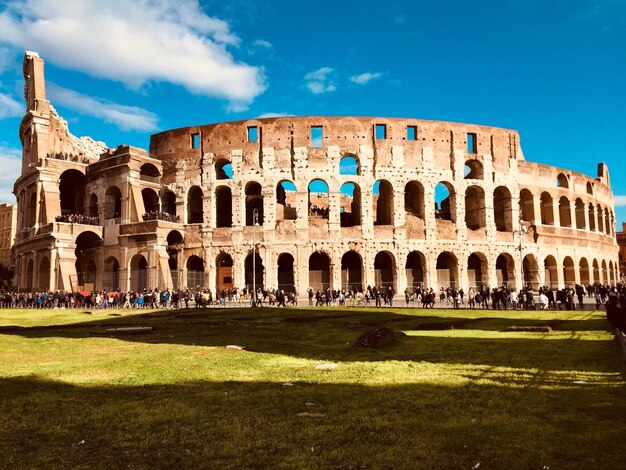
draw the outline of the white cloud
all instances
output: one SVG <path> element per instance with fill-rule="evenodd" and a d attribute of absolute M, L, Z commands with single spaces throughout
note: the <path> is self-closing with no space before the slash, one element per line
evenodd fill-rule
<path fill-rule="evenodd" d="M 260 39 L 258 39 L 253 42 L 253 45 L 258 47 L 265 48 L 269 49 L 273 47 L 272 43 L 268 41 Z"/>
<path fill-rule="evenodd" d="M 269 112 L 265 113 L 264 113 L 258 116 L 258 118 L 269 118 L 286 117 L 295 116 L 292 114 L 284 113 L 280 113 Z"/>
<path fill-rule="evenodd" d="M 138 107 L 116 104 L 100 98 L 84 95 L 72 90 L 60 87 L 52 83 L 47 84 L 48 97 L 53 104 L 59 104 L 83 114 L 98 118 L 104 121 L 115 125 L 125 131 L 140 131 L 151 132 L 157 129 L 158 117 L 157 115 L 146 110 Z"/>
<path fill-rule="evenodd" d="M 616 195 L 618 196 L 614 196 L 614 206 L 617 207 L 626 207 L 626 195 Z"/>
<path fill-rule="evenodd" d="M 21 150 L 0 144 L 0 166 L 3 170 L 0 174 L 0 203 L 16 203 L 15 198 L 12 192 L 14 183 L 21 173 L 21 158 L 22 154 Z"/>
<path fill-rule="evenodd" d="M 361 74 L 350 77 L 350 81 L 357 84 L 362 85 L 366 84 L 373 80 L 380 78 L 382 74 L 378 72 L 374 73 L 367 72 Z"/>
<path fill-rule="evenodd" d="M 151 81 L 169 82 L 182 86 L 193 93 L 227 99 L 235 108 L 243 108 L 265 89 L 263 72 L 260 68 L 236 61 L 226 47 L 239 45 L 240 39 L 230 31 L 228 23 L 207 15 L 196 0 L 66 0 L 12 0 L 0 15 L 0 41 L 25 49 L 38 51 L 43 57 L 59 66 L 84 72 L 97 77 L 118 81 L 136 89 Z"/>
<path fill-rule="evenodd" d="M 309 73 L 305 75 L 305 86 L 314 94 L 318 94 L 336 91 L 335 82 L 332 79 L 332 75 L 335 69 L 328 67 L 323 67 L 315 71 Z"/>
<path fill-rule="evenodd" d="M 0 93 L 0 119 L 23 116 L 25 109 L 25 105 L 17 101 L 10 96 L 6 94 Z"/>

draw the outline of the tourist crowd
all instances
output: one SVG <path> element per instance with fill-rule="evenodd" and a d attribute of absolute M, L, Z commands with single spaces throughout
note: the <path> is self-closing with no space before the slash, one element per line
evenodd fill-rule
<path fill-rule="evenodd" d="M 309 211 L 309 215 L 313 217 L 317 217 L 328 218 L 329 216 L 329 208 L 327 207 L 320 207 L 315 205 L 311 205 Z"/>
<path fill-rule="evenodd" d="M 143 221 L 161 220 L 169 222 L 179 223 L 181 218 L 177 215 L 173 215 L 166 212 L 156 211 L 151 211 L 146 213 L 142 215 Z"/>
<path fill-rule="evenodd" d="M 73 223 L 81 224 L 94 225 L 99 225 L 99 217 L 95 216 L 88 216 L 80 214 L 65 214 L 54 217 L 56 222 Z"/>

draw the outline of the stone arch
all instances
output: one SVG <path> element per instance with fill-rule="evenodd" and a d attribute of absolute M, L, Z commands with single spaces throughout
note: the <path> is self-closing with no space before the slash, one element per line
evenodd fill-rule
<path fill-rule="evenodd" d="M 313 179 L 308 186 L 308 207 L 309 217 L 315 219 L 329 219 L 329 188 L 327 183 L 321 179 Z"/>
<path fill-rule="evenodd" d="M 28 213 L 28 218 L 29 226 L 34 226 L 36 222 L 37 197 L 35 192 L 31 192 L 29 200 Z"/>
<path fill-rule="evenodd" d="M 595 209 L 593 203 L 589 203 L 588 206 L 588 210 L 589 230 L 592 231 L 596 231 L 596 218 Z"/>
<path fill-rule="evenodd" d="M 75 169 L 69 169 L 61 173 L 59 180 L 59 191 L 61 215 L 76 214 L 84 214 L 85 189 L 87 181 L 85 176 L 82 172 Z"/>
<path fill-rule="evenodd" d="M 258 217 L 258 225 L 263 226 L 264 215 L 263 208 L 264 204 L 261 184 L 253 181 L 246 184 L 245 191 L 245 200 L 246 218 L 245 222 L 246 226 L 254 226 L 254 212 L 257 211 Z"/>
<path fill-rule="evenodd" d="M 323 292 L 330 287 L 331 272 L 329 255 L 324 252 L 319 251 L 311 254 L 309 258 L 308 272 L 309 274 L 309 287 L 315 292 L 319 291 Z"/>
<path fill-rule="evenodd" d="M 570 256 L 566 256 L 563 260 L 563 275 L 564 285 L 567 287 L 574 287 L 576 282 L 575 273 L 575 265 L 573 260 Z"/>
<path fill-rule="evenodd" d="M 413 251 L 408 254 L 405 266 L 407 281 L 407 286 L 414 288 L 424 288 L 426 281 L 426 259 L 423 253 L 419 251 Z"/>
<path fill-rule="evenodd" d="M 613 262 L 611 259 L 608 264 L 608 268 L 610 283 L 611 285 L 615 285 L 615 273 L 613 267 Z"/>
<path fill-rule="evenodd" d="M 601 283 L 602 281 L 600 268 L 597 259 L 594 259 L 592 264 L 593 268 L 593 279 L 594 283 Z"/>
<path fill-rule="evenodd" d="M 486 226 L 485 192 L 482 187 L 475 185 L 467 187 L 465 194 L 465 219 L 466 225 L 469 230 L 477 230 Z"/>
<path fill-rule="evenodd" d="M 230 187 L 226 186 L 218 186 L 215 191 L 215 203 L 216 225 L 217 228 L 226 227 L 232 227 L 232 193 Z"/>
<path fill-rule="evenodd" d="M 277 265 L 278 285 L 278 289 L 284 290 L 286 292 L 295 292 L 294 258 L 290 253 L 282 253 L 278 256 Z"/>
<path fill-rule="evenodd" d="M 91 217 L 98 217 L 99 215 L 98 197 L 96 193 L 92 193 L 89 198 L 88 216 Z"/>
<path fill-rule="evenodd" d="M 452 252 L 444 251 L 437 257 L 436 267 L 439 287 L 443 287 L 445 288 L 450 287 L 454 288 L 458 287 L 458 261 L 456 256 Z"/>
<path fill-rule="evenodd" d="M 604 224 L 602 208 L 601 208 L 600 204 L 597 204 L 596 211 L 597 209 L 597 220 L 598 232 L 602 233 L 605 231 Z"/>
<path fill-rule="evenodd" d="M 200 223 L 204 223 L 203 216 L 203 197 L 204 197 L 202 189 L 198 186 L 191 186 L 187 194 L 187 223 L 191 224 Z"/>
<path fill-rule="evenodd" d="M 289 180 L 281 180 L 276 187 L 276 205 L 277 203 L 276 218 L 277 221 L 286 220 L 297 220 L 296 197 L 296 193 L 297 189 L 294 183 Z"/>
<path fill-rule="evenodd" d="M 395 257 L 389 251 L 380 251 L 375 255 L 374 263 L 375 285 L 387 289 L 388 287 L 392 287 L 393 291 L 396 292 L 396 268 Z"/>
<path fill-rule="evenodd" d="M 540 282 L 539 271 L 539 267 L 536 259 L 533 254 L 527 254 L 523 259 L 523 264 L 524 284 L 527 286 L 531 286 L 534 290 L 538 290 Z"/>
<path fill-rule="evenodd" d="M 601 264 L 602 272 L 602 283 L 604 284 L 608 284 L 609 282 L 608 270 L 606 260 L 602 260 Z"/>
<path fill-rule="evenodd" d="M 148 264 L 146 258 L 140 254 L 136 254 L 131 259 L 129 264 L 130 268 L 130 289 L 133 291 L 140 292 L 148 287 Z"/>
<path fill-rule="evenodd" d="M 565 174 L 561 173 L 557 176 L 556 185 L 557 187 L 564 188 L 564 189 L 569 188 L 569 181 L 568 177 Z"/>
<path fill-rule="evenodd" d="M 150 188 L 144 188 L 141 192 L 144 205 L 145 213 L 156 212 L 160 212 L 160 203 L 159 198 L 157 193 L 154 189 Z"/>
<path fill-rule="evenodd" d="M 543 192 L 540 197 L 540 201 L 541 221 L 542 225 L 554 225 L 554 216 L 553 199 L 550 193 L 546 192 Z"/>
<path fill-rule="evenodd" d="M 590 271 L 589 264 L 586 258 L 582 257 L 579 261 L 579 277 L 581 285 L 587 285 L 591 284 Z"/>
<path fill-rule="evenodd" d="M 264 289 L 264 272 L 265 270 L 262 258 L 257 250 L 254 255 L 254 264 L 253 261 L 253 255 L 251 251 L 246 257 L 244 262 L 245 276 L 245 283 L 247 288 L 251 291 L 254 285 L 257 289 L 259 288 Z M 254 283 L 253 280 L 253 272 L 254 274 Z"/>
<path fill-rule="evenodd" d="M 363 266 L 362 259 L 359 253 L 353 250 L 351 250 L 343 254 L 341 261 L 342 283 L 342 289 L 346 291 L 351 291 L 355 290 L 359 292 L 363 292 Z"/>
<path fill-rule="evenodd" d="M 425 219 L 425 202 L 424 197 L 425 191 L 423 186 L 419 181 L 412 180 L 407 183 L 405 187 L 404 196 L 405 211 L 409 214 L 420 219 Z"/>
<path fill-rule="evenodd" d="M 575 207 L 576 229 L 586 230 L 585 219 L 585 207 L 584 203 L 580 197 L 575 200 Z"/>
<path fill-rule="evenodd" d="M 34 263 L 33 259 L 29 259 L 27 264 L 26 273 L 26 284 L 25 288 L 28 292 L 33 290 L 34 268 Z"/>
<path fill-rule="evenodd" d="M 75 264 L 77 276 L 77 285 L 83 290 L 94 290 L 96 287 L 96 274 L 99 269 L 97 262 L 103 242 L 99 235 L 91 231 L 84 231 L 77 236 L 75 242 L 76 246 L 75 251 L 75 255 L 76 259 Z"/>
<path fill-rule="evenodd" d="M 157 167 L 151 163 L 144 163 L 140 168 L 140 179 L 151 182 L 158 182 L 159 176 L 160 178 L 160 173 Z"/>
<path fill-rule="evenodd" d="M 482 253 L 478 252 L 474 252 L 468 257 L 467 268 L 468 286 L 471 288 L 479 288 L 489 286 L 489 264 L 486 256 Z"/>
<path fill-rule="evenodd" d="M 454 187 L 450 182 L 442 181 L 435 186 L 435 218 L 442 220 L 449 220 L 456 223 L 456 204 Z"/>
<path fill-rule="evenodd" d="M 586 190 L 587 194 L 593 195 L 593 185 L 592 183 L 588 181 L 586 184 Z"/>
<path fill-rule="evenodd" d="M 108 291 L 114 291 L 121 288 L 119 276 L 120 266 L 119 262 L 116 257 L 111 256 L 106 259 L 104 263 L 103 276 L 103 288 Z"/>
<path fill-rule="evenodd" d="M 549 254 L 544 260 L 545 280 L 545 285 L 551 288 L 557 288 L 558 284 L 557 263 L 555 257 Z"/>
<path fill-rule="evenodd" d="M 513 232 L 512 204 L 512 198 L 510 190 L 504 186 L 499 186 L 495 188 L 493 195 L 494 219 L 497 232 Z"/>
<path fill-rule="evenodd" d="M 180 231 L 176 230 L 171 230 L 168 234 L 166 238 L 166 239 L 168 246 L 176 246 L 181 245 L 185 242 L 183 236 Z"/>
<path fill-rule="evenodd" d="M 112 219 L 121 217 L 122 197 L 120 189 L 116 186 L 110 186 L 105 193 L 105 219 Z"/>
<path fill-rule="evenodd" d="M 516 278 L 516 273 L 515 262 L 512 256 L 508 253 L 501 253 L 496 259 L 496 270 L 497 284 L 500 286 L 505 285 L 511 288 L 515 288 Z"/>
<path fill-rule="evenodd" d="M 359 185 L 353 182 L 346 182 L 341 186 L 340 191 L 341 204 L 340 205 L 340 223 L 341 227 L 352 227 L 361 225 L 361 191 Z"/>
<path fill-rule="evenodd" d="M 394 221 L 394 193 L 392 184 L 386 180 L 377 180 L 373 186 L 374 211 L 375 215 L 374 225 L 393 225 Z"/>
<path fill-rule="evenodd" d="M 216 265 L 217 269 L 216 274 L 216 288 L 220 290 L 232 288 L 234 287 L 233 273 L 233 265 L 234 265 L 232 257 L 228 253 L 222 252 L 216 258 Z"/>
<path fill-rule="evenodd" d="M 162 212 L 166 213 L 172 216 L 176 216 L 176 196 L 174 192 L 168 189 L 163 189 L 161 195 L 161 208 Z"/>
<path fill-rule="evenodd" d="M 482 162 L 476 159 L 470 159 L 465 162 L 464 169 L 464 179 L 469 179 L 484 180 L 484 170 Z"/>
<path fill-rule="evenodd" d="M 45 291 L 49 290 L 50 286 L 50 259 L 48 256 L 44 256 L 39 262 L 38 277 L 38 285 L 37 287 L 39 291 Z"/>
<path fill-rule="evenodd" d="M 605 234 L 611 236 L 612 234 L 612 227 L 611 220 L 608 208 L 605 208 L 604 211 Z"/>
<path fill-rule="evenodd" d="M 565 196 L 561 196 L 559 200 L 559 211 L 560 227 L 572 227 L 571 213 L 570 200 Z"/>
<path fill-rule="evenodd" d="M 233 168 L 232 164 L 229 160 L 224 158 L 219 158 L 221 159 L 216 160 L 215 165 L 216 180 L 225 180 L 232 179 L 233 175 Z"/>
<path fill-rule="evenodd" d="M 347 154 L 343 157 L 342 157 L 339 163 L 339 175 L 360 175 L 360 165 L 359 160 L 357 156 L 352 154 Z"/>
<path fill-rule="evenodd" d="M 532 194 L 528 189 L 525 188 L 520 191 L 519 208 L 520 214 L 523 221 L 530 222 L 534 223 L 535 219 L 534 208 L 534 198 Z"/>
<path fill-rule="evenodd" d="M 198 291 L 204 288 L 204 264 L 203 259 L 196 255 L 192 255 L 187 258 L 186 263 L 186 268 L 187 272 L 186 281 L 187 286 L 195 291 Z"/>

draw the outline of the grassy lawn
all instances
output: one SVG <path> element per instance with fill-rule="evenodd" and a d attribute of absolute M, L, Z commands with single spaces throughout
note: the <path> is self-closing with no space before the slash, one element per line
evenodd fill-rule
<path fill-rule="evenodd" d="M 478 463 L 483 468 L 625 468 L 626 462 L 626 367 L 624 357 L 601 312 L 543 312 L 300 308 L 296 309 L 253 309 L 124 312 L 71 310 L 0 310 L 0 468 L 109 468 L 114 467 L 247 468 L 472 468 Z M 353 346 L 358 335 L 380 325 L 404 333 L 395 344 L 372 350 Z M 103 333 L 106 326 L 154 326 L 153 334 L 112 337 Z M 511 326 L 551 325 L 551 332 L 504 331 Z M 316 370 L 315 365 L 328 362 L 339 364 L 335 370 Z M 245 351 L 225 349 L 228 344 L 244 345 Z"/>

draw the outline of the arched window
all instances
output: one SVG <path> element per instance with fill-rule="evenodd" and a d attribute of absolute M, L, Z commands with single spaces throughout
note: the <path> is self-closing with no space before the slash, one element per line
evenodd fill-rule
<path fill-rule="evenodd" d="M 84 214 L 84 208 L 86 180 L 85 175 L 79 171 L 74 169 L 70 169 L 63 172 L 60 177 L 59 184 L 61 211 L 61 215 L 72 214 Z"/>
<path fill-rule="evenodd" d="M 215 206 L 216 222 L 216 228 L 227 227 L 232 227 L 232 196 L 231 189 L 226 186 L 220 186 L 216 188 Z"/>
<path fill-rule="evenodd" d="M 471 179 L 484 180 L 484 172 L 483 165 L 480 161 L 475 159 L 467 160 L 464 167 L 464 179 Z"/>
<path fill-rule="evenodd" d="M 454 188 L 449 182 L 440 182 L 435 187 L 435 218 L 439 220 L 449 220 L 455 223 L 456 219 L 456 208 Z"/>
<path fill-rule="evenodd" d="M 255 209 L 258 217 L 257 222 L 261 227 L 263 224 L 263 201 L 262 188 L 260 184 L 256 182 L 249 182 L 246 186 L 245 192 L 246 222 L 246 226 L 253 226 L 255 222 L 254 217 Z"/>
<path fill-rule="evenodd" d="M 297 216 L 296 201 L 296 187 L 294 183 L 288 180 L 280 181 L 276 188 L 276 221 L 289 220 L 296 220 Z"/>
<path fill-rule="evenodd" d="M 557 177 L 556 186 L 562 188 L 569 188 L 569 184 L 567 176 L 562 173 L 560 173 Z"/>
<path fill-rule="evenodd" d="M 361 192 L 359 186 L 355 183 L 350 182 L 342 185 L 340 189 L 340 223 L 341 227 L 349 227 L 361 225 Z"/>
<path fill-rule="evenodd" d="M 203 193 L 200 187 L 196 186 L 192 186 L 188 191 L 187 200 L 187 222 L 190 224 L 203 223 Z"/>
<path fill-rule="evenodd" d="M 588 206 L 588 210 L 589 230 L 592 231 L 596 231 L 596 215 L 594 205 L 590 202 Z"/>
<path fill-rule="evenodd" d="M 159 182 L 160 173 L 157 167 L 150 163 L 146 163 L 141 166 L 140 171 L 140 180 L 157 183 Z"/>
<path fill-rule="evenodd" d="M 98 217 L 99 213 L 98 204 L 98 199 L 97 195 L 94 193 L 90 196 L 89 200 L 89 204 L 88 215 L 91 217 Z"/>
<path fill-rule="evenodd" d="M 559 200 L 559 213 L 560 223 L 561 227 L 572 227 L 571 213 L 570 202 L 568 198 L 563 195 Z"/>
<path fill-rule="evenodd" d="M 360 175 L 360 169 L 359 162 L 357 157 L 352 155 L 346 155 L 340 160 L 339 167 L 339 171 L 340 175 Z"/>
<path fill-rule="evenodd" d="M 386 180 L 380 180 L 375 182 L 373 186 L 374 211 L 375 215 L 374 225 L 393 225 L 394 203 L 394 199 L 393 188 L 390 182 Z"/>
<path fill-rule="evenodd" d="M 160 207 L 159 198 L 155 190 L 150 188 L 146 188 L 142 190 L 142 195 L 145 211 L 146 213 L 155 212 L 160 212 Z"/>
<path fill-rule="evenodd" d="M 532 193 L 527 189 L 522 189 L 520 192 L 520 198 L 519 202 L 520 208 L 520 213 L 523 221 L 534 223 L 535 219 L 534 210 L 534 200 Z"/>
<path fill-rule="evenodd" d="M 232 163 L 225 159 L 219 159 L 215 163 L 216 180 L 225 180 L 233 178 L 233 170 Z"/>
<path fill-rule="evenodd" d="M 308 188 L 309 217 L 313 219 L 329 219 L 329 189 L 327 184 L 324 180 L 316 179 L 311 181 Z"/>
<path fill-rule="evenodd" d="M 512 199 L 510 191 L 505 186 L 499 186 L 494 191 L 493 195 L 494 221 L 496 226 L 496 230 L 500 232 L 510 232 L 513 230 L 512 217 Z"/>
<path fill-rule="evenodd" d="M 121 217 L 121 193 L 120 189 L 116 186 L 112 186 L 107 189 L 105 196 L 105 219 L 110 219 L 117 218 Z"/>
<path fill-rule="evenodd" d="M 468 230 L 477 230 L 486 226 L 485 194 L 483 189 L 479 186 L 471 186 L 466 189 L 465 198 L 465 220 Z"/>
<path fill-rule="evenodd" d="M 586 229 L 585 222 L 585 206 L 581 198 L 577 198 L 575 202 L 576 229 Z"/>
<path fill-rule="evenodd" d="M 554 217 L 553 200 L 551 195 L 547 192 L 543 192 L 540 199 L 541 221 L 542 225 L 554 225 Z"/>
<path fill-rule="evenodd" d="M 171 191 L 166 189 L 162 191 L 161 200 L 161 211 L 173 216 L 176 216 L 176 195 Z"/>

